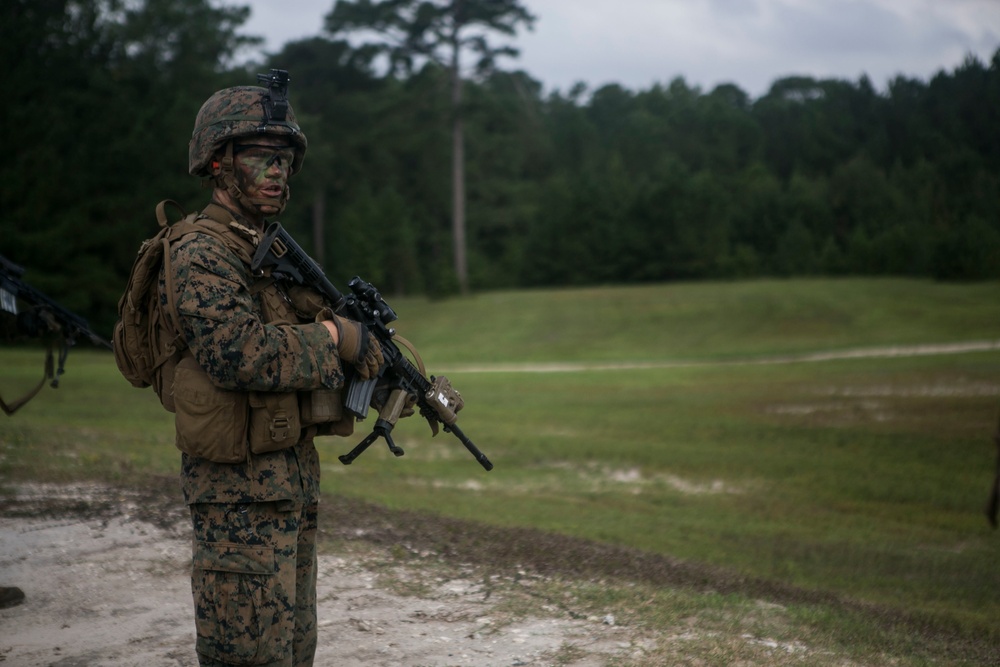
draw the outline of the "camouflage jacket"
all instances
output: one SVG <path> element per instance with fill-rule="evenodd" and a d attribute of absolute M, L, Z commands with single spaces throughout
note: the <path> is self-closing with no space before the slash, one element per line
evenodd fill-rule
<path fill-rule="evenodd" d="M 207 234 L 195 233 L 185 237 L 171 247 L 172 279 L 180 330 L 195 360 L 217 386 L 226 390 L 280 392 L 335 389 L 343 385 L 343 374 L 336 346 L 323 325 L 297 316 L 289 304 L 282 319 L 266 322 L 264 299 L 280 302 L 285 296 L 280 285 L 256 282 L 246 261 L 219 240 Z M 274 452 L 250 455 L 245 463 L 221 464 L 182 453 L 182 481 L 186 502 L 244 503 L 281 500 L 313 501 L 319 494 L 319 461 L 311 436 L 306 433 L 298 444 Z M 229 220 L 220 220 L 221 207 L 209 206 L 204 213 L 228 225 Z M 161 280 L 161 290 L 166 290 L 166 282 Z M 246 235 L 252 245 L 257 240 Z"/>

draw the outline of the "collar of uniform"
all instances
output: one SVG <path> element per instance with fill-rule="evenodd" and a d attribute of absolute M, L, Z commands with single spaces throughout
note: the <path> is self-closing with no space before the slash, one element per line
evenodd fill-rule
<path fill-rule="evenodd" d="M 260 235 L 258 231 L 240 223 L 235 220 L 230 211 L 222 206 L 215 203 L 210 203 L 201 213 L 200 218 L 207 218 L 228 226 L 235 231 L 241 236 L 252 243 L 255 247 L 259 245 Z"/>

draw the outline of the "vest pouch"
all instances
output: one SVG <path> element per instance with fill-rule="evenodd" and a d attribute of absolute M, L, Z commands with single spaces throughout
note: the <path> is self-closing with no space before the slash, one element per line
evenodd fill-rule
<path fill-rule="evenodd" d="M 350 436 L 354 430 L 354 418 L 349 416 L 345 417 L 343 406 L 343 395 L 341 389 L 321 389 L 299 394 L 303 426 L 316 426 L 316 436 Z"/>
<path fill-rule="evenodd" d="M 340 421 L 343 417 L 342 393 L 340 389 L 320 389 L 300 394 L 300 404 L 303 427 L 324 423 Z"/>
<path fill-rule="evenodd" d="M 174 370 L 172 393 L 175 410 L 176 446 L 188 455 L 226 464 L 245 462 L 248 457 L 247 435 L 249 406 L 246 394 L 222 389 L 215 386 L 192 356 L 182 358 Z"/>
<path fill-rule="evenodd" d="M 354 434 L 355 420 L 352 416 L 347 416 L 338 421 L 323 423 L 316 425 L 317 432 L 316 433 L 317 436 L 333 436 L 346 437 Z"/>
<path fill-rule="evenodd" d="M 249 426 L 249 435 L 250 451 L 255 455 L 279 450 L 296 445 L 300 441 L 302 425 L 299 408 L 298 394 L 293 392 L 282 393 L 268 392 L 249 392 L 250 415 Z"/>

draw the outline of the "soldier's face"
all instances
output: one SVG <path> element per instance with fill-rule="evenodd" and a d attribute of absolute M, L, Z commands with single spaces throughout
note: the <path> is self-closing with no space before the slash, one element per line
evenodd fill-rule
<path fill-rule="evenodd" d="M 234 174 L 238 186 L 246 196 L 252 199 L 265 199 L 280 200 L 285 192 L 294 156 L 294 148 L 285 141 L 276 137 L 263 136 L 242 142 L 234 146 Z M 279 213 L 281 208 L 277 205 L 257 205 L 256 212 L 265 217 Z"/>

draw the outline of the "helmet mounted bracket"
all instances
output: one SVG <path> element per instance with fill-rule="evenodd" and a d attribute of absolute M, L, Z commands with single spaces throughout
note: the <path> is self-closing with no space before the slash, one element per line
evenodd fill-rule
<path fill-rule="evenodd" d="M 268 91 L 261 99 L 264 115 L 261 125 L 256 130 L 261 133 L 267 132 L 267 125 L 280 125 L 290 127 L 286 118 L 289 106 L 287 95 L 288 85 L 290 78 L 287 70 L 271 69 L 269 74 L 257 74 L 258 82 Z"/>

